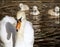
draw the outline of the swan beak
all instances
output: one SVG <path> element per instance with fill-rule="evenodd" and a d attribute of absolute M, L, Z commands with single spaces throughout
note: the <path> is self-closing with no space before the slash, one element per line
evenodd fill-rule
<path fill-rule="evenodd" d="M 20 28 L 21 26 L 21 21 L 17 21 L 16 29 L 17 33 Z"/>

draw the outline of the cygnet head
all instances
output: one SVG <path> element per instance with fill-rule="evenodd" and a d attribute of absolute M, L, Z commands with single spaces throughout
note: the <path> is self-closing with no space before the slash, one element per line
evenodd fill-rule
<path fill-rule="evenodd" d="M 3 24 L 4 23 L 8 22 L 12 24 L 16 23 L 16 19 L 15 21 L 14 17 L 6 16 L 2 19 Z"/>
<path fill-rule="evenodd" d="M 55 8 L 55 12 L 59 12 L 59 7 L 57 5 Z"/>
<path fill-rule="evenodd" d="M 29 10 L 29 9 L 28 5 L 21 3 L 19 5 L 20 9 L 21 7 L 20 11 L 25 11 L 25 12 Z"/>
<path fill-rule="evenodd" d="M 20 3 L 19 6 L 21 8 L 25 5 L 22 3 Z"/>
<path fill-rule="evenodd" d="M 33 10 L 37 10 L 38 7 L 37 6 L 33 6 Z"/>

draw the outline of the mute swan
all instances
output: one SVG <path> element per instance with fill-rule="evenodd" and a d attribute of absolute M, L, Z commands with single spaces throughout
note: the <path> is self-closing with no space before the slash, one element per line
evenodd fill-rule
<path fill-rule="evenodd" d="M 17 26 L 16 27 L 17 31 L 16 40 L 15 47 L 33 47 L 34 41 L 34 31 L 32 25 L 32 23 L 28 21 L 27 21 L 25 12 L 23 11 L 18 11 L 17 14 Z"/>
<path fill-rule="evenodd" d="M 4 44 L 4 47 L 14 47 L 15 39 L 16 29 L 14 25 L 16 22 L 16 21 L 13 17 L 5 16 L 1 21 L 1 26 L 0 24 L 1 28 L 0 35 L 1 35 L 1 39 Z"/>
<path fill-rule="evenodd" d="M 33 6 L 33 12 L 32 12 L 29 14 L 35 15 L 39 15 L 40 13 L 37 6 Z"/>

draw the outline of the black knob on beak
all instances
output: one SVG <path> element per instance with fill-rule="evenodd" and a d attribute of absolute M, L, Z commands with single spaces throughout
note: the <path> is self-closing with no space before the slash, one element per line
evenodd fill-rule
<path fill-rule="evenodd" d="M 22 17 L 21 19 L 20 17 L 19 21 L 21 22 Z"/>
<path fill-rule="evenodd" d="M 18 29 L 15 30 L 18 32 Z"/>

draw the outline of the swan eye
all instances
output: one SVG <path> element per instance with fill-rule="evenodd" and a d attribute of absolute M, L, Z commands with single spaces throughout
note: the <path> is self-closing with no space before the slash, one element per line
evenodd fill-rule
<path fill-rule="evenodd" d="M 22 17 L 18 20 L 21 22 Z"/>

